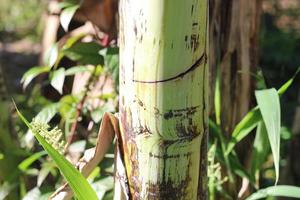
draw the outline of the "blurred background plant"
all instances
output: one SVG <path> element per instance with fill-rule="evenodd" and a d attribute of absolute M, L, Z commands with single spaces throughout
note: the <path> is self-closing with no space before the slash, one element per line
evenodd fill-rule
<path fill-rule="evenodd" d="M 17 116 L 11 103 L 11 97 L 15 100 L 21 112 L 29 119 L 34 118 L 48 124 L 52 127 L 57 126 L 63 130 L 66 142 L 65 155 L 71 162 L 76 163 L 85 150 L 95 145 L 99 126 L 104 112 L 118 112 L 118 51 L 116 38 L 115 1 L 104 1 L 108 14 L 96 18 L 93 13 L 103 13 L 103 4 L 79 4 L 74 1 L 66 1 L 62 2 L 34 0 L 0 0 L 0 109 L 1 113 L 0 122 L 0 199 L 47 199 L 64 181 L 55 165 Z M 225 110 L 221 110 L 222 94 L 221 88 L 222 81 L 216 76 L 216 88 L 214 92 L 215 108 L 211 111 L 209 153 L 208 158 L 209 188 L 212 199 L 235 199 L 238 195 L 242 199 L 258 189 L 274 185 L 276 178 L 272 153 L 266 133 L 264 122 L 260 114 L 257 121 L 239 126 L 235 123 L 231 131 L 223 128 L 220 116 Z M 300 2 L 296 0 L 263 0 L 262 5 L 261 23 L 259 35 L 259 64 L 253 72 L 255 89 L 274 88 L 278 89 L 294 75 L 300 65 L 300 14 Z M 296 155 L 300 148 L 300 108 L 299 77 L 295 77 L 294 82 L 281 98 L 280 160 L 276 162 L 281 172 L 279 184 L 300 185 L 300 162 Z M 113 147 L 89 178 L 99 197 L 112 200 L 113 190 Z M 229 150 L 239 140 L 233 140 L 241 132 L 251 141 L 251 151 L 246 159 Z M 253 108 L 256 104 L 253 91 L 248 98 Z M 263 159 L 256 162 L 251 156 Z M 51 27 L 51 34 L 47 34 L 47 27 Z M 242 129 L 248 126 L 247 135 Z M 253 149 L 262 152 L 255 155 Z M 273 91 L 274 98 L 278 98 Z"/>

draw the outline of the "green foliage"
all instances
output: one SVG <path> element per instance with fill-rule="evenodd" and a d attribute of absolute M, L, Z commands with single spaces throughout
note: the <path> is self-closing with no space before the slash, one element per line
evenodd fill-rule
<path fill-rule="evenodd" d="M 276 175 L 276 183 L 274 184 L 277 184 L 279 177 L 280 144 L 280 130 L 281 124 L 280 113 L 281 113 L 280 109 L 279 96 L 276 90 L 274 89 L 267 89 L 269 90 L 264 90 L 256 91 L 255 94 L 257 100 L 258 106 L 262 115 L 263 120 L 265 127 L 267 131 L 268 137 L 272 151 L 273 155 Z"/>
<path fill-rule="evenodd" d="M 51 71 L 49 70 L 51 69 L 47 66 L 43 66 L 39 67 L 34 67 L 27 71 L 23 76 L 21 80 L 22 85 L 23 83 L 23 88 L 26 88 L 28 85 L 34 78 L 43 73 Z"/>
<path fill-rule="evenodd" d="M 263 189 L 259 190 L 246 199 L 247 200 L 254 200 L 261 199 L 272 196 L 281 197 L 287 197 L 296 198 L 300 198 L 300 187 L 284 185 L 279 185 L 277 186 L 273 186 Z"/>
<path fill-rule="evenodd" d="M 43 0 L 28 0 L 24 1 L 16 0 L 0 0 L 0 41 L 11 40 L 24 39 L 24 37 L 31 38 L 29 39 L 37 40 L 41 37 L 42 33 L 41 18 L 43 11 L 45 10 L 47 1 Z"/>
<path fill-rule="evenodd" d="M 43 66 L 38 66 L 30 69 L 23 75 L 21 83 L 29 91 L 28 98 L 17 100 L 18 104 L 25 105 L 28 107 L 20 108 L 25 115 L 34 119 L 30 126 L 34 131 L 30 130 L 25 133 L 26 128 L 21 124 L 18 125 L 19 138 L 22 147 L 31 151 L 22 157 L 17 168 L 19 171 L 17 176 L 21 177 L 19 185 L 7 184 L 7 195 L 12 195 L 12 190 L 17 189 L 21 191 L 19 198 L 36 199 L 41 199 L 46 198 L 55 191 L 56 187 L 62 185 L 63 181 L 56 168 L 52 160 L 49 160 L 45 154 L 36 143 L 32 135 L 32 131 L 40 142 L 37 132 L 48 145 L 42 144 L 50 156 L 55 156 L 49 145 L 56 148 L 56 153 L 63 151 L 63 144 L 57 142 L 74 134 L 72 127 L 77 123 L 77 135 L 79 140 L 69 146 L 68 151 L 75 153 L 78 155 L 84 153 L 85 149 L 95 145 L 95 140 L 97 136 L 98 126 L 102 119 L 104 112 L 116 112 L 116 103 L 117 91 L 109 92 L 103 92 L 94 94 L 93 90 L 98 86 L 100 77 L 105 77 L 103 85 L 110 79 L 114 80 L 116 90 L 118 83 L 119 70 L 118 66 L 119 60 L 117 47 L 104 47 L 100 45 L 96 38 L 88 42 L 81 41 L 88 34 L 80 34 L 68 38 L 63 44 L 55 42 L 45 54 Z M 112 171 L 113 161 L 108 155 L 94 173 L 89 179 L 96 192 L 99 199 L 110 199 L 113 194 L 113 184 Z M 76 11 L 80 7 L 73 1 L 65 1 L 59 4 L 63 10 L 60 20 L 65 30 L 69 25 L 70 21 Z M 61 162 L 64 158 L 60 157 L 62 160 L 56 160 L 59 158 L 52 158 L 57 164 L 67 181 L 72 181 L 70 177 L 77 176 L 68 164 Z M 55 100 L 47 99 L 41 95 L 41 85 L 51 85 L 60 95 L 59 99 Z M 82 87 L 77 93 L 71 93 L 70 87 L 73 87 L 70 81 L 74 77 L 83 75 L 89 78 L 78 87 Z M 74 66 L 65 66 L 62 64 L 66 57 L 76 63 Z M 32 188 L 32 181 L 27 182 L 27 177 L 36 177 L 36 187 Z M 36 78 L 43 74 L 44 80 L 40 79 L 34 84 L 28 85 Z M 57 128 L 49 130 L 48 123 L 57 126 Z M 101 102 L 101 106 L 94 107 L 94 102 Z M 85 191 L 86 188 L 79 186 L 80 190 Z M 67 172 L 62 170 L 61 167 L 67 168 Z M 64 129 L 63 133 L 58 130 Z M 109 152 L 112 153 L 113 149 Z"/>
<path fill-rule="evenodd" d="M 255 129 L 261 119 L 261 115 L 259 109 L 256 107 L 251 110 L 251 111 L 247 113 L 243 119 L 238 123 L 234 129 L 233 134 L 232 132 L 232 137 L 227 147 L 226 154 L 229 154 L 237 143 L 240 141 Z"/>
<path fill-rule="evenodd" d="M 34 135 L 39 142 L 55 162 L 62 173 L 68 182 L 74 193 L 79 200 L 83 200 L 87 199 L 92 200 L 97 200 L 97 196 L 92 188 L 87 181 L 79 171 L 67 160 L 61 155 L 57 149 L 58 148 L 60 149 L 61 145 L 58 140 L 60 139 L 61 133 L 56 129 L 51 130 L 53 131 L 48 131 L 48 126 L 45 124 L 41 124 L 37 125 L 35 122 L 30 124 L 20 112 L 16 107 L 19 116 L 29 129 L 31 129 Z M 50 138 L 54 136 L 54 140 Z M 51 143 L 48 142 L 50 139 Z"/>
<path fill-rule="evenodd" d="M 60 22 L 65 31 L 67 32 L 68 30 L 69 25 L 75 13 L 78 9 L 80 6 L 76 4 L 68 3 L 69 4 L 64 3 L 66 4 L 60 4 L 60 5 L 63 9 L 60 16 Z"/>
<path fill-rule="evenodd" d="M 30 166 L 32 164 L 41 157 L 47 154 L 46 153 L 45 151 L 41 151 L 36 153 L 35 153 L 30 156 L 22 161 L 18 166 L 18 167 L 20 170 L 25 172 Z"/>
<path fill-rule="evenodd" d="M 264 123 L 262 122 L 260 122 L 256 130 L 255 138 L 253 146 L 253 155 L 251 169 L 251 174 L 253 174 L 258 181 L 259 176 L 259 172 L 261 169 L 263 164 L 266 160 L 270 150 L 270 145 L 268 141 L 268 136 L 266 128 Z M 258 185 L 255 186 L 258 187 Z"/>
<path fill-rule="evenodd" d="M 40 84 L 45 85 L 50 84 L 61 96 L 55 100 L 47 99 L 41 95 L 39 84 L 33 84 L 28 96 L 18 96 L 18 101 L 24 106 L 19 108 L 27 116 L 35 119 L 31 125 L 23 118 L 46 151 L 42 151 L 32 138 L 31 130 L 26 133 L 26 127 L 16 120 L 16 132 L 21 144 L 15 145 L 5 134 L 0 137 L 0 180 L 2 171 L 8 169 L 14 169 L 9 175 L 0 181 L 0 199 L 9 196 L 15 199 L 47 199 L 52 192 L 63 182 L 53 162 L 45 155 L 47 151 L 78 195 L 86 197 L 86 189 L 91 192 L 89 199 L 96 198 L 94 193 L 87 182 L 69 162 L 62 156 L 63 146 L 58 141 L 69 136 L 74 123 L 78 123 L 80 129 L 77 141 L 70 145 L 69 150 L 82 154 L 86 148 L 94 146 L 97 134 L 97 126 L 101 121 L 104 112 L 117 112 L 116 105 L 119 70 L 119 49 L 113 46 L 107 47 L 102 47 L 96 37 L 88 42 L 82 40 L 87 34 L 81 34 L 68 38 L 64 44 L 55 43 L 47 52 L 42 66 L 34 67 L 27 71 L 21 81 L 25 89 L 37 77 L 43 73 L 49 77 Z M 208 164 L 210 199 L 218 199 L 219 195 L 227 199 L 234 199 L 229 190 L 237 190 L 237 176 L 249 181 L 251 189 L 258 190 L 248 200 L 264 198 L 270 196 L 299 197 L 299 188 L 291 186 L 274 186 L 262 189 L 261 181 L 267 160 L 268 162 L 268 170 L 273 171 L 272 161 L 276 169 L 276 183 L 279 176 L 280 159 L 279 155 L 280 139 L 291 139 L 291 132 L 285 127 L 281 127 L 279 99 L 293 83 L 296 75 L 299 71 L 278 90 L 272 89 L 264 90 L 268 87 L 262 74 L 255 75 L 258 89 L 256 93 L 258 106 L 249 111 L 241 121 L 237 124 L 232 133 L 226 133 L 221 127 L 221 92 L 220 69 L 218 69 L 216 83 L 214 104 L 215 108 L 215 121 L 209 120 L 210 136 Z M 13 1 L 0 0 L 0 34 L 0 39 L 3 33 L 7 34 L 17 29 L 17 38 L 30 32 L 36 37 L 38 31 L 31 28 L 38 24 L 38 19 L 32 9 L 40 13 L 43 8 L 39 1 L 34 0 L 24 1 Z M 262 41 L 263 63 L 272 63 L 269 65 L 281 65 L 282 60 L 294 66 L 294 59 L 290 59 L 287 54 L 294 54 L 298 48 L 297 43 L 285 34 L 279 33 L 275 35 L 266 35 Z M 104 161 L 92 173 L 88 178 L 100 199 L 113 199 L 113 154 L 109 154 Z M 245 167 L 240 161 L 235 149 L 238 143 L 251 134 L 255 135 L 249 167 Z M 76 2 L 71 0 L 60 3 L 62 10 L 60 21 L 63 28 L 67 31 L 71 20 L 80 6 Z M 94 95 L 92 91 L 100 76 L 112 78 L 117 89 L 113 92 Z M 74 77 L 85 73 L 90 77 L 85 86 L 81 91 L 75 94 L 70 92 L 70 81 Z M 77 63 L 73 66 L 64 66 L 61 61 L 67 58 Z M 49 130 L 47 123 L 56 125 L 63 130 L 64 135 L 59 129 Z M 277 49 L 281 50 L 271 56 L 267 54 L 273 49 Z M 101 106 L 94 107 L 92 101 L 102 101 Z M 17 149 L 17 145 L 24 148 L 10 152 L 6 149 Z M 9 10 L 8 4 L 13 4 L 16 8 Z M 32 188 L 33 184 L 31 179 L 37 180 L 36 186 Z M 78 108 L 82 102 L 82 109 L 78 116 Z M 21 9 L 29 10 L 19 15 Z M 0 110 L 5 113 L 9 113 L 8 110 Z M 268 159 L 273 155 L 273 160 Z M 12 11 L 14 15 L 8 15 Z"/>
<path fill-rule="evenodd" d="M 275 184 L 276 184 L 279 178 L 280 148 L 280 140 L 282 136 L 280 103 L 279 102 L 279 97 L 283 95 L 292 84 L 299 70 L 298 70 L 295 75 L 280 87 L 278 91 L 273 88 L 258 90 L 255 93 L 258 105 L 247 113 L 243 119 L 237 124 L 232 133 L 230 138 L 228 139 L 222 134 L 221 124 L 216 123 L 211 120 L 209 122 L 210 131 L 212 134 L 210 139 L 211 143 L 210 151 L 215 152 L 213 158 L 209 153 L 209 184 L 210 194 L 215 200 L 216 192 L 229 199 L 233 198 L 223 190 L 223 181 L 219 184 L 215 184 L 216 177 L 210 168 L 215 166 L 214 162 L 220 162 L 227 171 L 230 186 L 235 184 L 235 175 L 248 180 L 255 188 L 259 188 L 260 171 L 272 149 L 273 160 L 276 175 Z M 256 133 L 253 146 L 251 167 L 250 172 L 241 164 L 233 148 L 244 138 L 254 131 L 256 128 Z M 219 104 L 220 104 L 220 95 L 215 95 L 215 101 L 216 116 L 217 122 L 221 112 Z M 215 91 L 215 94 L 221 93 L 216 91 Z M 267 194 L 272 196 L 272 192 Z M 221 87 L 217 86 L 216 90 Z M 221 180 L 220 176 L 217 180 Z"/>
<path fill-rule="evenodd" d="M 86 43 L 77 43 L 69 48 L 63 50 L 65 51 L 61 52 L 71 59 L 75 61 L 77 61 L 81 64 L 85 65 L 86 64 L 99 65 L 103 65 L 104 63 L 104 58 L 98 52 L 104 48 L 100 46 L 100 45 L 94 42 L 90 42 Z"/>
<path fill-rule="evenodd" d="M 63 93 L 63 88 L 65 77 L 65 69 L 63 68 L 59 68 L 59 69 L 54 71 L 52 75 L 51 81 L 51 85 L 61 94 Z"/>

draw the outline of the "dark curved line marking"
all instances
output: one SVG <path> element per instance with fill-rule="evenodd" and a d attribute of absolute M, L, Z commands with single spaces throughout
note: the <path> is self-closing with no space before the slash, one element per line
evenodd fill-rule
<path fill-rule="evenodd" d="M 190 72 L 191 72 L 201 65 L 202 64 L 207 62 L 207 56 L 205 51 L 198 60 L 191 66 L 185 71 L 175 76 L 165 79 L 153 81 L 147 81 L 137 80 L 133 79 L 133 82 L 142 83 L 147 83 L 152 84 L 165 82 L 173 80 L 180 78 L 181 78 Z"/>

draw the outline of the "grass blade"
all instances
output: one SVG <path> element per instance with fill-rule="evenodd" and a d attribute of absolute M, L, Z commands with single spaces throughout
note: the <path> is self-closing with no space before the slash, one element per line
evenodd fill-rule
<path fill-rule="evenodd" d="M 281 185 L 277 186 L 273 186 L 263 189 L 259 190 L 246 199 L 247 200 L 255 200 L 265 198 L 270 196 L 287 197 L 296 198 L 300 198 L 300 187 L 284 185 Z"/>
<path fill-rule="evenodd" d="M 227 147 L 226 154 L 227 155 L 233 150 L 234 146 L 251 132 L 258 124 L 261 120 L 261 115 L 259 111 L 258 107 L 256 107 L 254 108 L 246 114 L 246 115 L 237 125 L 234 130 L 232 134 L 232 137 Z"/>
<path fill-rule="evenodd" d="M 300 67 L 299 67 L 293 77 L 290 79 L 284 84 L 279 88 L 278 92 L 279 96 L 282 96 L 291 85 L 293 82 L 295 78 L 299 72 L 300 71 Z"/>
<path fill-rule="evenodd" d="M 33 134 L 49 155 L 55 162 L 58 167 L 63 175 L 65 177 L 73 191 L 76 197 L 80 200 L 97 200 L 97 196 L 95 192 L 87 181 L 81 173 L 67 160 L 57 151 L 42 137 L 39 133 L 33 132 Z M 22 121 L 26 124 L 29 129 L 33 129 L 31 125 L 26 119 L 19 111 L 15 105 L 18 114 Z"/>
<path fill-rule="evenodd" d="M 276 183 L 274 184 L 277 184 L 279 176 L 279 172 L 280 142 L 280 129 L 281 125 L 280 112 L 280 107 L 279 96 L 276 90 L 274 89 L 275 88 L 271 89 L 256 91 L 255 93 L 256 99 L 264 122 L 265 124 L 272 152 L 274 161 L 276 176 Z"/>
<path fill-rule="evenodd" d="M 32 163 L 33 163 L 41 157 L 47 154 L 45 151 L 42 151 L 35 153 L 21 162 L 18 166 L 18 168 L 22 171 L 26 171 Z"/>
<path fill-rule="evenodd" d="M 214 101 L 215 111 L 216 122 L 219 126 L 221 123 L 221 86 L 220 79 L 221 81 L 220 67 L 217 68 L 217 73 L 215 87 Z"/>
<path fill-rule="evenodd" d="M 234 146 L 251 132 L 258 124 L 262 119 L 261 115 L 257 106 L 250 111 L 246 114 L 246 115 L 238 124 L 235 128 L 232 134 L 232 138 L 228 144 L 226 152 L 227 155 L 233 150 Z M 298 69 L 292 78 L 290 79 L 280 87 L 278 91 L 277 91 L 279 96 L 282 96 L 292 84 L 296 76 L 299 73 L 300 69 L 299 67 Z"/>
<path fill-rule="evenodd" d="M 258 183 L 258 174 L 260 169 L 262 165 L 265 161 L 269 153 L 270 149 L 267 132 L 265 125 L 263 122 L 260 122 L 257 128 L 253 148 L 253 153 L 251 165 L 251 173 L 256 179 L 256 183 Z"/>

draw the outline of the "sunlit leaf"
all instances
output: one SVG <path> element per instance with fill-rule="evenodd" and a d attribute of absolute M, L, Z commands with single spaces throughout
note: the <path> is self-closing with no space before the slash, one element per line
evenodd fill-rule
<path fill-rule="evenodd" d="M 68 69 L 65 71 L 65 75 L 68 76 L 74 75 L 78 73 L 89 72 L 91 72 L 91 68 L 87 66 L 74 66 L 76 67 L 72 67 Z"/>
<path fill-rule="evenodd" d="M 32 80 L 39 75 L 43 73 L 51 71 L 49 70 L 51 69 L 47 66 L 37 66 L 39 67 L 34 67 L 29 69 L 23 76 L 21 80 L 22 85 L 23 83 L 23 88 L 25 89 Z"/>
<path fill-rule="evenodd" d="M 69 146 L 69 151 L 72 152 L 77 152 L 81 153 L 84 152 L 84 151 L 86 147 L 86 143 L 88 143 L 84 140 L 79 140 L 81 141 L 77 141 L 73 143 Z"/>
<path fill-rule="evenodd" d="M 63 86 L 65 78 L 65 69 L 63 68 L 59 68 L 59 69 L 54 71 L 51 79 L 51 84 L 61 95 L 63 91 Z"/>
<path fill-rule="evenodd" d="M 108 177 L 103 178 L 98 181 L 93 183 L 93 186 L 96 191 L 99 198 L 99 199 L 103 199 L 103 196 L 104 198 L 106 192 L 112 190 L 113 188 L 113 181 L 114 183 L 113 177 L 110 176 Z"/>
<path fill-rule="evenodd" d="M 300 187 L 284 185 L 279 185 L 277 186 L 273 186 L 263 189 L 259 190 L 246 199 L 247 200 L 254 200 L 261 199 L 272 196 L 281 197 L 287 197 L 296 198 L 300 198 Z"/>
<path fill-rule="evenodd" d="M 42 122 L 47 123 L 53 118 L 58 111 L 59 105 L 58 103 L 54 103 L 50 104 L 46 106 L 35 116 L 35 120 L 38 121 Z"/>
<path fill-rule="evenodd" d="M 51 68 L 52 67 L 54 66 L 57 61 L 59 52 L 58 51 L 58 45 L 55 43 L 46 51 L 44 59 L 44 63 Z"/>
<path fill-rule="evenodd" d="M 64 45 L 63 45 L 61 49 L 64 50 L 66 50 L 71 47 L 75 44 L 85 36 L 88 34 L 83 33 L 81 34 L 76 35 L 69 37 L 71 38 L 68 38 Z"/>
<path fill-rule="evenodd" d="M 34 188 L 27 192 L 28 193 L 24 196 L 23 200 L 39 200 L 41 195 L 41 192 L 38 187 L 36 187 Z"/>
<path fill-rule="evenodd" d="M 79 5 L 74 5 L 67 7 L 65 9 L 64 8 L 60 15 L 60 22 L 64 30 L 67 32 L 68 30 L 69 25 L 74 15 L 78 9 L 79 7 Z"/>
<path fill-rule="evenodd" d="M 265 124 L 272 152 L 274 161 L 276 176 L 276 184 L 277 182 L 279 177 L 280 145 L 280 140 L 281 114 L 280 107 L 279 96 L 276 90 L 274 89 L 268 89 L 266 90 L 260 90 L 255 92 L 256 99 L 264 122 Z"/>

